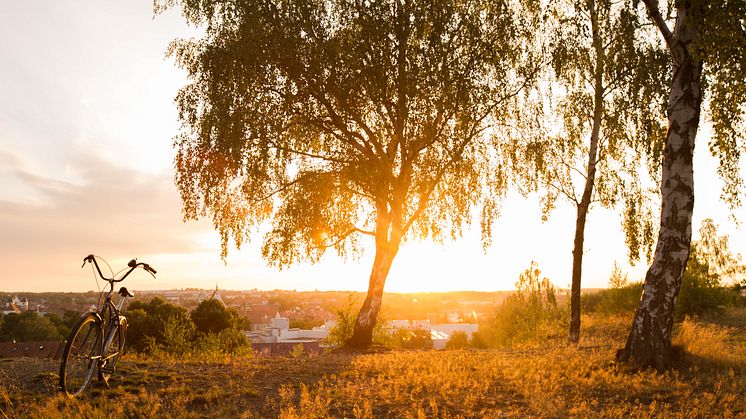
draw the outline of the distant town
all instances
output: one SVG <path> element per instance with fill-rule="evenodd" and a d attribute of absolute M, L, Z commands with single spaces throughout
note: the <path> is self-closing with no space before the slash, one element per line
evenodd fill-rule
<path fill-rule="evenodd" d="M 310 352 L 318 352 L 324 345 L 330 330 L 335 326 L 340 310 L 356 310 L 366 295 L 360 292 L 336 291 L 242 290 L 242 291 L 216 289 L 194 289 L 133 291 L 136 300 L 147 301 L 157 297 L 192 311 L 200 302 L 211 298 L 236 311 L 245 321 L 244 333 L 259 354 L 286 354 L 299 344 Z M 455 331 L 464 332 L 469 339 L 478 329 L 479 321 L 491 313 L 511 292 L 447 292 L 443 293 L 388 293 L 384 295 L 385 307 L 381 317 L 391 330 L 403 329 L 418 330 L 429 333 L 435 349 L 442 349 Z M 100 293 L 91 291 L 82 293 L 47 292 L 43 293 L 14 293 L 0 292 L 1 309 L 4 316 L 29 312 L 52 319 L 74 318 L 87 311 L 95 310 Z M 54 344 L 47 342 L 46 351 L 38 351 L 37 356 L 54 356 Z M 0 357 L 17 354 L 20 349 L 15 347 L 0 349 Z M 26 349 L 26 356 L 31 356 L 35 345 Z"/>

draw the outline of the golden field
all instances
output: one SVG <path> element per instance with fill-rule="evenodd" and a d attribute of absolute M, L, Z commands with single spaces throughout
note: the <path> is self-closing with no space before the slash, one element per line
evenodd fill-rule
<path fill-rule="evenodd" d="M 321 355 L 280 358 L 243 357 L 239 358 L 146 358 L 132 354 L 124 357 L 109 389 L 94 383 L 81 398 L 72 401 L 56 392 L 57 362 L 49 360 L 17 359 L 0 360 L 0 417 L 281 417 L 285 418 L 338 417 L 537 417 L 597 416 L 628 417 L 746 417 L 746 310 L 740 309 L 706 321 L 687 320 L 675 326 L 676 343 L 686 352 L 680 368 L 662 374 L 652 371 L 632 371 L 613 362 L 615 350 L 623 345 L 631 317 L 584 317 L 580 346 L 567 345 L 559 338 L 521 347 L 480 350 L 408 351 L 377 347 L 365 353 L 332 352 Z"/>

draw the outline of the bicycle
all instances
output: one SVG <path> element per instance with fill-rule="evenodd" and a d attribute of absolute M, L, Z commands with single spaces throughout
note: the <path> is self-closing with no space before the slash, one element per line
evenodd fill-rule
<path fill-rule="evenodd" d="M 95 371 L 99 381 L 109 386 L 108 382 L 115 370 L 117 362 L 124 349 L 127 321 L 120 313 L 126 299 L 135 297 L 126 287 L 121 287 L 118 292 L 120 297 L 116 305 L 112 302 L 112 295 L 114 288 L 114 284 L 122 281 L 137 268 L 141 267 L 155 278 L 156 270 L 146 263 L 138 262 L 134 259 L 128 262 L 129 270 L 119 279 L 112 273 L 112 278 L 106 278 L 102 273 L 95 256 L 91 254 L 84 258 L 82 268 L 87 263 L 92 263 L 101 278 L 109 283 L 109 290 L 104 289 L 100 294 L 106 296 L 102 305 L 100 296 L 97 311 L 85 313 L 73 328 L 66 343 L 62 356 L 59 374 L 59 384 L 61 389 L 67 396 L 72 398 L 81 394 L 86 389 Z"/>

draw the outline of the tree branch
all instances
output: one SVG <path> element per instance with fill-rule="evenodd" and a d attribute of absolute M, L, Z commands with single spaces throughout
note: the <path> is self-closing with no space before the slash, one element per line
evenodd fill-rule
<path fill-rule="evenodd" d="M 325 244 L 320 247 L 326 249 L 334 247 L 338 245 L 345 240 L 354 233 L 358 233 L 371 236 L 375 236 L 375 233 L 371 231 L 361 229 L 357 227 L 353 227 L 340 236 L 335 242 L 329 244 Z"/>
<path fill-rule="evenodd" d="M 320 155 L 292 149 L 290 148 L 272 144 L 270 144 L 268 148 L 273 148 L 281 151 L 285 151 L 292 154 L 300 155 L 313 158 L 336 163 L 349 164 L 353 161 Z"/>
<path fill-rule="evenodd" d="M 661 14 L 659 9 L 657 0 L 642 0 L 645 5 L 651 18 L 657 27 L 659 31 L 663 37 L 668 47 L 669 51 L 674 52 L 673 46 L 675 41 L 672 33 L 670 29 Z"/>

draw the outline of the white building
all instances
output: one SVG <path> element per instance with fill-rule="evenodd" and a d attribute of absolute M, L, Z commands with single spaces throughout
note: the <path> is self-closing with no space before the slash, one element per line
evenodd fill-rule
<path fill-rule="evenodd" d="M 328 337 L 329 333 L 329 329 L 325 325 L 320 327 L 315 327 L 311 330 L 294 328 L 289 328 L 289 319 L 280 316 L 279 311 L 274 318 L 272 318 L 270 326 L 258 331 L 245 331 L 244 333 L 252 342 L 263 343 L 275 343 L 299 341 L 309 341 L 322 340 Z"/>

